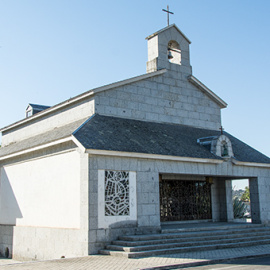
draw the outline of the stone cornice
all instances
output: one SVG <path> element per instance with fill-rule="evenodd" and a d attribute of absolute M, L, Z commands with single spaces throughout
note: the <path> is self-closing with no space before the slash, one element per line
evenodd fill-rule
<path fill-rule="evenodd" d="M 233 159 L 231 160 L 234 165 L 239 166 L 257 167 L 264 168 L 270 168 L 270 164 L 268 163 L 262 163 L 248 162 L 244 162 Z"/>
<path fill-rule="evenodd" d="M 116 151 L 102 150 L 90 149 L 86 149 L 85 152 L 91 155 L 116 156 L 115 157 L 137 158 L 150 159 L 160 160 L 175 161 L 184 162 L 201 163 L 214 164 L 218 164 L 223 163 L 223 160 L 218 159 L 214 159 L 194 158 L 187 157 L 173 156 L 166 155 L 148 154 L 143 153 L 127 152 Z"/>

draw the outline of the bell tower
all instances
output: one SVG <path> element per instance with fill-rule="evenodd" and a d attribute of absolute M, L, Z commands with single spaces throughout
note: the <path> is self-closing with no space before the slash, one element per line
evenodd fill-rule
<path fill-rule="evenodd" d="M 161 30 L 147 37 L 148 43 L 148 52 L 147 73 L 156 71 L 162 69 L 180 71 L 187 68 L 186 73 L 191 73 L 190 59 L 189 52 L 189 44 L 191 44 L 190 40 L 183 34 L 175 24 L 172 24 Z"/>

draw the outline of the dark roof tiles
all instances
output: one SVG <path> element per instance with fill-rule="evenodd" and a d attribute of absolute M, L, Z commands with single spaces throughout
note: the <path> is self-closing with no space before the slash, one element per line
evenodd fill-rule
<path fill-rule="evenodd" d="M 210 152 L 208 148 L 197 143 L 197 139 L 204 137 L 215 136 L 219 136 L 221 131 L 196 128 L 182 125 L 161 123 L 149 122 L 120 118 L 107 116 L 95 115 L 84 124 L 73 134 L 86 149 L 91 149 L 119 151 L 163 155 L 197 158 L 217 159 L 221 159 Z M 266 156 L 229 134 L 224 132 L 231 140 L 235 158 L 240 161 L 247 162 L 266 163 L 270 163 L 270 159 Z"/>

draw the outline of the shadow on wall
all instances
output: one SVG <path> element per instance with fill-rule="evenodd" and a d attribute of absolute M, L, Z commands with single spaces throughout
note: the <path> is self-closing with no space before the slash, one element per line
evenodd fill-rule
<path fill-rule="evenodd" d="M 4 168 L 1 168 L 0 183 L 0 255 L 2 256 L 12 258 L 13 240 L 13 228 L 16 223 L 16 219 L 23 217 L 15 195 L 7 175 Z"/>

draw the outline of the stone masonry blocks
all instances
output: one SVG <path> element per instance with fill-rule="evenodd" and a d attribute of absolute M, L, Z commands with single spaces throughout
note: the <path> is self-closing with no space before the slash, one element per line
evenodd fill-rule
<path fill-rule="evenodd" d="M 96 96 L 99 97 L 99 104 L 96 104 L 96 111 L 103 114 L 134 119 L 139 120 L 170 123 L 183 124 L 212 129 L 218 129 L 220 126 L 220 109 L 216 103 L 206 96 L 198 89 L 189 82 L 186 77 L 182 76 L 180 71 L 174 71 L 168 70 L 165 74 L 138 82 L 135 82 L 130 85 L 112 89 L 103 93 L 97 93 Z M 162 84 L 160 81 L 162 77 Z"/>

